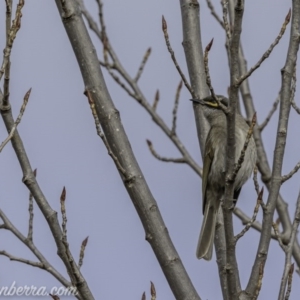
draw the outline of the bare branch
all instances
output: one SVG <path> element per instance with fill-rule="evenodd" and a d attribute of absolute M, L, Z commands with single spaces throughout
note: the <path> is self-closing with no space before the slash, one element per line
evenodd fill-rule
<path fill-rule="evenodd" d="M 19 262 L 35 267 L 42 269 L 45 269 L 44 265 L 40 262 L 37 262 L 26 259 L 25 258 L 17 257 L 1 249 L 0 254 L 1 255 L 8 257 L 11 261 L 15 261 Z"/>
<path fill-rule="evenodd" d="M 106 63 L 106 69 L 107 69 L 109 73 L 115 81 L 116 83 L 120 85 L 120 87 L 124 89 L 128 94 L 130 96 L 135 99 L 139 102 L 142 100 L 135 94 L 131 91 L 129 87 L 125 86 L 127 85 L 121 81 L 120 77 L 115 74 L 111 69 L 109 66 L 110 65 Z M 106 53 L 105 50 L 104 53 Z"/>
<path fill-rule="evenodd" d="M 291 264 L 288 275 L 288 286 L 286 294 L 284 300 L 288 300 L 290 295 L 292 284 L 293 275 L 294 269 L 294 264 Z"/>
<path fill-rule="evenodd" d="M 242 231 L 237 235 L 235 237 L 235 243 L 247 232 L 256 220 L 256 217 L 259 210 L 259 208 L 263 198 L 263 190 L 264 192 L 263 186 L 260 192 L 259 192 L 256 205 L 254 209 L 253 215 L 251 219 L 246 225 Z"/>
<path fill-rule="evenodd" d="M 287 175 L 283 175 L 281 180 L 282 182 L 283 183 L 288 180 L 299 170 L 300 166 L 300 162 L 299 161 L 295 167 L 294 167 L 292 171 L 290 171 Z"/>
<path fill-rule="evenodd" d="M 259 293 L 261 289 L 262 283 L 262 281 L 264 273 L 265 260 L 263 260 L 260 265 L 259 272 L 258 280 L 256 288 L 254 298 L 253 296 L 253 300 L 256 300 L 258 297 Z"/>
<path fill-rule="evenodd" d="M 172 125 L 171 133 L 172 135 L 176 135 L 176 129 L 177 113 L 179 101 L 180 93 L 182 86 L 182 80 L 181 80 L 177 88 L 175 98 L 174 106 L 172 114 L 173 114 Z"/>
<path fill-rule="evenodd" d="M 102 28 L 101 40 L 104 45 L 104 53 L 109 53 L 113 63 L 109 65 L 107 55 L 105 56 L 106 61 L 102 64 L 107 70 L 117 83 L 121 82 L 120 79 L 109 69 L 113 69 L 117 71 L 130 87 L 134 91 L 132 92 L 123 84 L 119 85 L 134 99 L 145 108 L 148 113 L 149 113 L 153 120 L 163 131 L 171 140 L 185 159 L 187 163 L 197 174 L 201 176 L 202 172 L 201 168 L 198 165 L 193 159 L 177 136 L 177 135 L 172 134 L 172 132 L 161 118 L 157 113 L 156 110 L 159 100 L 159 91 L 157 91 L 155 97 L 153 105 L 150 105 L 138 86 L 134 79 L 130 77 L 120 62 L 111 45 L 107 37 L 106 38 L 102 37 L 106 35 L 106 33 Z M 104 25 L 104 16 L 102 11 L 100 14 L 102 20 L 100 23 Z M 203 117 L 199 120 L 203 123 L 206 122 Z M 201 128 L 203 134 L 203 125 Z M 92 18 L 89 22 L 93 22 Z"/>
<path fill-rule="evenodd" d="M 66 194 L 66 190 L 64 186 L 60 197 L 61 212 L 62 216 L 62 228 L 63 236 L 62 238 L 64 242 L 67 242 L 67 227 L 66 229 L 67 221 L 66 210 L 65 206 Z"/>
<path fill-rule="evenodd" d="M 248 131 L 244 145 L 237 163 L 235 167 L 232 175 L 230 179 L 230 180 L 234 182 L 235 179 L 237 174 L 241 167 L 244 161 L 246 151 L 248 147 L 248 145 L 252 136 L 254 127 L 256 123 L 256 112 L 253 116 L 251 124 Z"/>
<path fill-rule="evenodd" d="M 291 262 L 292 253 L 300 221 L 300 192 L 299 192 L 297 201 L 295 214 L 291 233 L 289 242 L 287 246 L 285 246 L 284 250 L 286 255 L 284 269 L 281 281 L 281 283 L 278 300 L 284 300 L 289 298 L 289 295 L 291 290 L 292 278 L 294 267 L 294 266 Z M 285 294 L 286 287 L 287 283 L 288 285 L 286 293 Z M 285 296 L 283 295 L 286 294 Z"/>
<path fill-rule="evenodd" d="M 13 43 L 19 30 L 21 26 L 22 9 L 24 5 L 24 0 L 19 0 L 19 2 L 16 9 L 15 18 L 12 23 L 8 36 L 6 46 L 3 52 L 3 54 L 4 52 L 2 65 L 0 69 L 0 81 L 5 71 L 6 65 L 9 64 L 11 52 L 13 45 Z M 5 107 L 8 103 L 4 103 Z"/>
<path fill-rule="evenodd" d="M 141 298 L 141 300 L 146 300 L 146 295 L 144 291 Z"/>
<path fill-rule="evenodd" d="M 152 281 L 150 282 L 151 284 L 150 288 L 151 300 L 156 300 L 156 290 L 153 282 Z"/>
<path fill-rule="evenodd" d="M 3 88 L 4 98 L 3 100 L 4 106 L 7 106 L 9 102 L 9 98 L 10 92 L 9 93 L 10 77 L 10 68 L 11 64 L 10 61 L 10 57 L 9 57 L 5 68 L 4 79 L 4 86 Z M 6 0 L 6 47 L 8 46 L 9 38 L 9 37 L 11 26 L 12 0 Z"/>
<path fill-rule="evenodd" d="M 139 79 L 142 74 L 143 71 L 149 57 L 151 53 L 151 47 L 149 47 L 144 55 L 144 56 L 141 63 L 139 68 L 137 74 L 134 79 L 135 82 L 138 82 Z"/>
<path fill-rule="evenodd" d="M 200 12 L 200 6 L 198 2 L 191 0 L 180 0 L 180 6 L 182 21 L 182 31 L 183 37 L 182 44 L 184 49 L 185 57 L 189 75 L 191 87 L 194 92 L 196 97 L 192 96 L 195 99 L 203 99 L 209 96 L 209 90 L 206 83 L 206 76 L 204 70 L 204 60 L 202 43 L 201 38 Z M 208 122 L 203 113 L 203 108 L 201 105 L 194 103 L 193 107 L 199 144 L 202 156 L 204 153 L 206 138 L 210 128 Z"/>
<path fill-rule="evenodd" d="M 86 237 L 82 242 L 80 251 L 79 260 L 78 266 L 80 269 L 83 264 L 83 261 L 86 245 L 87 247 L 88 239 L 90 237 Z"/>
<path fill-rule="evenodd" d="M 231 32 L 230 27 L 228 23 L 228 1 L 226 0 L 221 0 L 223 9 L 223 20 L 224 28 L 226 33 L 227 41 L 229 42 L 231 39 Z"/>
<path fill-rule="evenodd" d="M 116 164 L 118 170 L 125 176 L 126 176 L 126 172 L 125 170 L 120 163 L 118 159 L 114 154 L 111 149 L 109 144 L 104 134 L 101 129 L 101 127 L 97 114 L 95 107 L 95 104 L 92 97 L 92 93 L 90 91 L 86 90 L 85 93 L 88 99 L 90 107 L 92 111 L 98 136 L 101 138 L 104 144 L 108 151 L 108 153 Z"/>
<path fill-rule="evenodd" d="M 257 195 L 259 194 L 259 190 L 260 190 L 257 178 L 257 173 L 258 169 L 257 166 L 255 166 L 253 172 L 253 179 L 254 185 Z"/>
<path fill-rule="evenodd" d="M 4 223 L 1 228 L 8 230 L 18 238 L 23 244 L 27 246 L 30 251 L 35 255 L 39 262 L 35 262 L 25 259 L 16 257 L 4 251 L 3 250 L 1 254 L 13 259 L 13 260 L 32 265 L 32 266 L 41 268 L 47 271 L 53 276 L 62 284 L 66 287 L 70 287 L 73 285 L 69 281 L 62 276 L 55 268 L 55 267 L 51 265 L 38 249 L 33 242 L 24 236 L 11 222 L 0 208 L 0 217 Z"/>
<path fill-rule="evenodd" d="M 230 41 L 230 85 L 228 114 L 226 114 L 227 128 L 226 158 L 225 167 L 226 173 L 224 197 L 224 203 L 222 207 L 224 218 L 224 224 L 226 243 L 226 262 L 227 266 L 231 271 L 227 273 L 228 295 L 229 299 L 234 300 L 238 299 L 238 296 L 241 291 L 241 286 L 236 255 L 236 251 L 233 227 L 232 212 L 232 202 L 234 190 L 234 181 L 227 180 L 234 174 L 235 166 L 235 150 L 236 140 L 235 136 L 238 95 L 239 90 L 235 83 L 236 79 L 239 74 L 239 68 L 238 57 L 240 41 L 240 37 L 242 29 L 242 22 L 244 10 L 244 0 L 236 0 L 234 23 L 232 37 Z"/>
<path fill-rule="evenodd" d="M 162 18 L 162 28 L 164 35 L 165 40 L 167 48 L 170 54 L 176 68 L 180 76 L 186 87 L 194 99 L 196 96 L 190 85 L 187 81 L 185 76 L 182 71 L 176 59 L 175 54 L 172 48 L 170 43 L 168 34 L 167 29 L 167 23 L 163 15 Z"/>
<path fill-rule="evenodd" d="M 279 233 L 278 226 L 276 222 L 273 222 L 272 225 L 273 228 L 279 244 L 283 251 L 286 252 L 286 247 L 283 243 Z"/>
<path fill-rule="evenodd" d="M 290 9 L 281 28 L 280 32 L 273 43 L 271 45 L 268 50 L 267 50 L 256 64 L 256 65 L 251 68 L 247 73 L 243 75 L 237 80 L 236 84 L 239 85 L 247 78 L 257 69 L 258 69 L 263 62 L 264 60 L 268 58 L 275 47 L 277 45 L 284 34 L 286 29 L 286 27 L 290 21 L 291 15 L 291 9 Z"/>
<path fill-rule="evenodd" d="M 273 106 L 266 118 L 261 124 L 259 127 L 259 130 L 262 131 L 266 127 L 270 120 L 277 108 L 280 100 L 280 95 L 278 95 L 274 103 L 273 102 Z"/>
<path fill-rule="evenodd" d="M 22 106 L 21 107 L 20 112 L 9 133 L 8 137 L 1 143 L 0 148 L 0 152 L 2 151 L 5 146 L 12 138 L 16 130 L 18 125 L 21 121 L 23 115 L 25 111 L 26 106 L 28 102 L 31 91 L 31 87 L 27 92 L 24 97 Z"/>
<path fill-rule="evenodd" d="M 17 129 L 16 129 L 11 141 L 21 167 L 23 174 L 23 178 L 22 180 L 33 196 L 45 218 L 51 231 L 57 247 L 57 252 L 66 267 L 72 282 L 79 291 L 79 298 L 83 294 L 89 299 L 93 299 L 84 278 L 80 273 L 77 267 L 71 266 L 70 262 L 74 260 L 69 250 L 67 256 L 65 245 L 62 240 L 62 234 L 61 227 L 58 221 L 56 212 L 52 209 L 39 186 L 33 172 L 23 143 Z M 10 132 L 14 124 L 14 120 L 12 114 L 10 105 L 7 107 L 0 106 L 1 115 L 6 127 L 7 131 Z M 3 95 L 0 90 L 0 104 L 3 97 Z M 40 258 L 46 261 L 41 254 L 38 254 Z M 21 241 L 23 238 L 18 233 L 18 237 Z M 48 270 L 51 274 L 52 270 Z"/>
<path fill-rule="evenodd" d="M 224 28 L 224 24 L 221 19 L 216 12 L 212 3 L 211 0 L 206 0 L 208 8 L 209 8 L 211 13 L 215 19 L 220 25 L 223 29 Z"/>
<path fill-rule="evenodd" d="M 160 97 L 159 90 L 157 90 L 155 96 L 154 101 L 152 107 L 153 111 L 156 111 L 157 107 Z"/>
<path fill-rule="evenodd" d="M 292 75 L 294 72 L 295 64 L 299 47 L 299 26 L 300 4 L 298 1 L 293 1 L 292 14 L 291 28 L 289 45 L 286 57 L 285 65 L 281 71 L 281 77 L 282 81 L 280 93 L 280 116 L 276 136 L 276 143 L 274 149 L 274 154 L 272 170 L 272 176 L 268 184 L 269 186 L 269 194 L 265 212 L 263 226 L 255 261 L 253 266 L 248 284 L 245 292 L 249 295 L 253 295 L 256 288 L 256 283 L 259 276 L 259 269 L 262 261 L 266 260 L 271 237 L 271 227 L 273 222 L 273 218 L 276 206 L 281 201 L 279 192 L 281 185 L 281 178 L 283 159 L 285 149 L 287 134 L 287 127 L 289 118 L 291 103 L 290 104 L 291 94 Z M 278 210 L 283 219 L 288 226 L 289 221 L 288 219 L 284 220 L 285 214 L 281 213 L 282 209 Z M 261 253 L 266 253 L 266 255 L 261 255 Z"/>
<path fill-rule="evenodd" d="M 213 43 L 213 38 L 207 46 L 206 46 L 204 54 L 204 62 L 206 78 L 206 82 L 212 96 L 216 101 L 217 99 L 217 98 L 212 85 L 211 82 L 209 70 L 208 63 L 208 54 L 211 48 Z"/>
<path fill-rule="evenodd" d="M 242 210 L 237 207 L 235 207 L 234 210 L 234 214 L 241 220 L 243 225 L 246 225 L 251 222 L 251 218 L 245 214 Z M 262 224 L 257 221 L 256 221 L 251 224 L 251 228 L 252 228 L 261 233 L 262 229 Z M 271 235 L 272 239 L 277 240 L 277 236 L 273 233 L 271 233 Z"/>
<path fill-rule="evenodd" d="M 49 294 L 52 298 L 54 300 L 60 300 L 60 297 L 56 295 L 52 294 L 49 293 Z M 62 0 L 62 1 L 63 1 L 64 0 Z"/>
<path fill-rule="evenodd" d="M 157 204 L 151 192 L 143 174 L 138 164 L 131 147 L 117 110 L 115 107 L 107 88 L 99 65 L 99 61 L 95 52 L 94 47 L 88 34 L 81 14 L 78 9 L 77 2 L 70 0 L 65 0 L 68 9 L 64 9 L 61 5 L 60 0 L 56 0 L 57 7 L 62 16 L 63 25 L 64 25 L 72 47 L 75 53 L 81 72 L 89 101 L 98 132 L 97 122 L 103 131 L 103 136 L 115 158 L 114 160 L 115 164 L 119 163 L 117 167 L 120 171 L 120 175 L 126 189 L 137 211 L 146 232 L 146 238 L 150 244 L 163 270 L 175 297 L 179 299 L 184 298 L 187 294 L 195 299 L 200 299 L 191 281 L 173 244 L 167 231 L 160 228 L 166 228 Z M 110 45 L 106 39 L 106 49 L 112 57 Z M 176 260 L 176 263 L 170 264 L 169 257 Z M 122 167 L 127 177 L 124 176 L 120 167 Z M 116 64 L 116 59 L 112 59 Z"/>
<path fill-rule="evenodd" d="M 169 158 L 163 157 L 158 154 L 157 153 L 154 149 L 152 142 L 150 140 L 146 140 L 150 151 L 155 158 L 161 161 L 165 162 L 182 163 L 186 163 L 186 160 L 183 158 Z"/>
<path fill-rule="evenodd" d="M 28 233 L 27 236 L 28 240 L 32 241 L 33 235 L 33 220 L 34 216 L 33 209 L 33 196 L 30 192 L 29 199 L 29 209 L 28 207 L 29 215 Z M 35 169 L 33 173 L 36 178 L 37 175 L 37 169 Z"/>

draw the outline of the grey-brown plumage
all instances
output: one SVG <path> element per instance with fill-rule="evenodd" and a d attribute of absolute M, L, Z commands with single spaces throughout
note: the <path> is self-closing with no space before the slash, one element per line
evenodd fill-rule
<path fill-rule="evenodd" d="M 196 100 L 203 105 L 204 114 L 210 125 L 210 130 L 206 140 L 203 161 L 202 193 L 203 201 L 203 213 L 204 215 L 201 230 L 196 253 L 198 259 L 203 258 L 210 261 L 212 254 L 217 214 L 219 209 L 220 203 L 224 193 L 225 187 L 225 170 L 226 156 L 227 134 L 226 116 L 215 100 L 211 96 L 201 100 Z M 245 155 L 244 161 L 236 177 L 234 184 L 234 198 L 236 201 L 243 185 L 251 175 L 256 162 L 256 149 L 253 137 L 251 137 Z M 236 118 L 236 127 L 235 132 L 236 142 L 235 161 L 237 162 L 240 156 L 241 151 L 244 145 L 249 128 L 243 117 L 237 113 Z M 223 105 L 227 106 L 228 100 L 222 96 L 217 96 Z"/>

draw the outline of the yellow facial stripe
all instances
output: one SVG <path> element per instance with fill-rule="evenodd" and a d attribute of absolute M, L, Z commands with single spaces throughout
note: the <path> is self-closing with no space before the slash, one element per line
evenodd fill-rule
<path fill-rule="evenodd" d="M 207 105 L 213 107 L 217 108 L 219 106 L 217 102 L 206 102 Z"/>

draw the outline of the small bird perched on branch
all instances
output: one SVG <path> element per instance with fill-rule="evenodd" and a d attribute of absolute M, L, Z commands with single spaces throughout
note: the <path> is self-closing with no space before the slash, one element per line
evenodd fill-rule
<path fill-rule="evenodd" d="M 225 189 L 225 170 L 226 158 L 227 136 L 227 123 L 226 116 L 221 106 L 228 108 L 228 100 L 226 97 L 217 95 L 218 102 L 211 96 L 207 97 L 202 100 L 192 99 L 192 101 L 199 103 L 203 106 L 204 114 L 210 125 L 210 130 L 206 140 L 203 161 L 202 193 L 203 197 L 203 213 L 204 215 L 201 230 L 196 253 L 198 259 L 204 258 L 209 261 L 212 257 L 212 253 L 214 240 L 217 215 Z M 236 176 L 234 183 L 234 200 L 237 201 L 240 192 L 243 185 L 252 174 L 256 161 L 256 147 L 252 135 L 246 150 L 244 160 Z M 235 162 L 238 162 L 240 156 L 244 146 L 249 129 L 249 126 L 241 115 L 236 113 L 235 130 L 236 145 L 235 154 Z"/>

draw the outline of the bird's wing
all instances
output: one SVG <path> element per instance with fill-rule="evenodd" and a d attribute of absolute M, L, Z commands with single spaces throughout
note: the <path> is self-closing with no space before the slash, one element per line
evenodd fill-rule
<path fill-rule="evenodd" d="M 203 167 L 202 186 L 202 194 L 203 198 L 202 199 L 203 209 L 203 213 L 204 213 L 206 202 L 206 190 L 208 177 L 213 159 L 214 157 L 214 152 L 213 145 L 211 137 L 211 130 L 210 130 L 207 137 L 205 145 L 204 159 L 203 163 Z"/>

